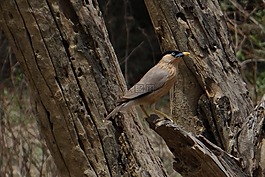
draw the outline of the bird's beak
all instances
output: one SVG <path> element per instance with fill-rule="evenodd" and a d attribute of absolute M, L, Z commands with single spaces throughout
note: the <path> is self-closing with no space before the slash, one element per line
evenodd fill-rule
<path fill-rule="evenodd" d="M 176 55 L 176 59 L 177 57 L 181 57 L 190 55 L 190 53 L 188 52 L 182 52 Z"/>
<path fill-rule="evenodd" d="M 186 56 L 190 55 L 190 53 L 188 52 L 182 52 L 183 55 Z"/>

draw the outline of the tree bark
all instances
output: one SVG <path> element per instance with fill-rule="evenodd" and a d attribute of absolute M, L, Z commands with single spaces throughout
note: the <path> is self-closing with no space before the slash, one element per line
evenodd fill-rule
<path fill-rule="evenodd" d="M 153 115 L 147 119 L 151 128 L 162 137 L 165 141 L 168 147 L 175 157 L 173 164 L 173 168 L 180 173 L 184 177 L 211 177 L 215 176 L 220 177 L 243 177 L 247 176 L 242 170 L 238 164 L 240 163 L 238 159 L 235 158 L 212 143 L 204 137 L 200 135 L 194 136 L 170 121 L 166 120 L 161 121 L 161 119 L 155 115 Z"/>
<path fill-rule="evenodd" d="M 107 32 L 97 1 L 59 0 L 42 0 L 38 1 L 32 0 L 16 0 L 12 1 L 2 0 L 0 4 L 0 22 L 28 79 L 33 98 L 32 106 L 36 113 L 36 117 L 42 134 L 60 172 L 62 176 L 152 176 L 166 176 L 160 161 L 154 153 L 139 121 L 134 114 L 120 114 L 117 120 L 103 122 L 103 118 L 115 107 L 114 103 L 125 90 L 125 84 L 113 49 L 108 38 Z"/>
<path fill-rule="evenodd" d="M 177 117 L 176 122 L 187 130 L 197 133 L 204 129 L 203 134 L 210 140 L 230 154 L 241 159 L 241 168 L 245 171 L 248 176 L 260 176 L 263 172 L 264 167 L 260 163 L 260 155 L 261 151 L 260 147 L 263 147 L 263 131 L 261 125 L 264 120 L 263 114 L 259 119 L 248 117 L 253 109 L 252 103 L 245 85 L 241 77 L 238 64 L 233 50 L 231 47 L 225 19 L 218 2 L 207 0 L 176 1 L 146 0 L 145 2 L 152 20 L 153 25 L 161 45 L 162 50 L 175 49 L 182 51 L 189 51 L 191 55 L 189 60 L 185 60 L 180 69 L 177 82 L 172 93 L 173 117 Z"/>

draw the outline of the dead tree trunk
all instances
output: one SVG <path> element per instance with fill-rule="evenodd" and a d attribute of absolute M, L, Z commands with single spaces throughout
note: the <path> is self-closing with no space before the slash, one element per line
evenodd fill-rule
<path fill-rule="evenodd" d="M 197 132 L 203 128 L 205 136 L 228 153 L 240 159 L 240 167 L 250 176 L 262 176 L 264 166 L 260 162 L 263 145 L 263 131 L 262 126 L 264 119 L 264 113 L 258 113 L 258 117 L 248 117 L 253 109 L 252 102 L 248 94 L 245 84 L 241 78 L 238 64 L 233 50 L 231 47 L 225 19 L 217 0 L 211 1 L 194 0 L 188 1 L 182 0 L 178 1 L 146 0 L 145 2 L 152 20 L 157 35 L 161 45 L 162 50 L 175 49 L 191 52 L 190 60 L 187 60 L 180 66 L 178 78 L 178 82 L 175 86 L 172 96 L 173 115 L 176 122 L 187 130 Z M 177 157 L 181 162 L 182 157 Z M 190 164 L 186 164 L 188 169 Z"/>
<path fill-rule="evenodd" d="M 33 99 L 32 106 L 36 113 L 36 118 L 39 123 L 40 130 L 46 141 L 48 147 L 62 176 L 86 176 L 90 177 L 97 176 L 166 176 L 159 159 L 155 155 L 138 119 L 133 114 L 127 115 L 121 115 L 117 121 L 103 123 L 103 119 L 110 110 L 114 108 L 114 102 L 125 91 L 125 84 L 114 52 L 109 40 L 105 25 L 98 6 L 97 1 L 50 0 L 46 1 L 24 0 L 0 0 L 0 23 L 9 39 L 15 53 L 28 79 L 32 91 Z"/>

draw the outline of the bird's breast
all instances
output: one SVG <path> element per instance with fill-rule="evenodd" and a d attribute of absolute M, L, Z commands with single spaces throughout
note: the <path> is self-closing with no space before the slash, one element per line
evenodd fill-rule
<path fill-rule="evenodd" d="M 167 79 L 163 85 L 163 86 L 149 94 L 140 99 L 139 102 L 141 102 L 145 104 L 152 104 L 156 102 L 163 96 L 169 92 L 169 91 L 172 87 L 176 81 L 176 69 L 174 65 L 169 65 L 171 66 L 166 66 L 162 69 L 164 69 L 168 71 L 168 75 Z"/>

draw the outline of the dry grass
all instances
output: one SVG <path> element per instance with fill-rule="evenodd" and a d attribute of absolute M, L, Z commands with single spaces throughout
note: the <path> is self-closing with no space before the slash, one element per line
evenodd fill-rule
<path fill-rule="evenodd" d="M 9 83 L 7 87 L 2 84 L 0 88 L 1 93 L 0 96 L 0 177 L 33 177 L 52 176 L 56 176 L 56 171 L 55 173 L 51 170 L 47 170 L 46 163 L 49 156 L 49 153 L 45 144 L 39 134 L 35 116 L 33 115 L 30 102 L 29 91 L 25 80 L 23 76 L 18 76 L 12 75 L 8 81 L 2 83 Z M 17 65 L 12 67 L 18 67 Z"/>

